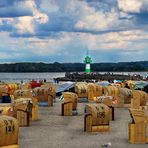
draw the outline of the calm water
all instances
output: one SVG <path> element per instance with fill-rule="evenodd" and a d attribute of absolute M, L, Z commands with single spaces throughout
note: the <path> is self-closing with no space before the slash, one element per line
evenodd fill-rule
<path fill-rule="evenodd" d="M 29 81 L 33 79 L 39 81 L 37 80 L 41 80 L 46 79 L 48 83 L 49 82 L 52 82 L 53 80 L 53 78 L 60 77 L 66 76 L 65 75 L 65 73 L 0 73 L 0 79 L 1 81 L 10 82 L 21 82 L 22 79 L 25 83 L 26 82 Z"/>
<path fill-rule="evenodd" d="M 22 79 L 25 82 L 29 81 L 33 79 L 39 81 L 37 80 L 41 80 L 46 79 L 48 83 L 49 82 L 51 82 L 54 80 L 52 79 L 58 77 L 62 77 L 66 74 L 64 72 L 62 73 L 0 73 L 0 79 L 1 81 L 10 82 L 21 82 Z M 136 74 L 140 74 L 142 76 L 148 76 L 148 72 L 113 72 L 116 74 L 129 74 L 131 75 Z"/>

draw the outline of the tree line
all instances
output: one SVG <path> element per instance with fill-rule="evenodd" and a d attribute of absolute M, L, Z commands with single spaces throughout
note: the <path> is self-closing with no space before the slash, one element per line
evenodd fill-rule
<path fill-rule="evenodd" d="M 22 63 L 0 64 L 0 72 L 81 72 L 85 71 L 85 64 L 83 63 L 60 63 L 56 62 L 52 63 L 27 63 L 26 62 Z M 98 72 L 102 72 L 106 71 L 111 72 L 121 72 L 144 71 L 148 71 L 148 61 L 142 61 L 138 62 L 127 62 L 109 63 L 92 63 L 91 66 L 91 71 Z"/>

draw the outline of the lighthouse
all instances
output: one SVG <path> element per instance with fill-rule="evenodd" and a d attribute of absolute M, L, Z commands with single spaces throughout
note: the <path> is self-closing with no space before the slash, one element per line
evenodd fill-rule
<path fill-rule="evenodd" d="M 87 53 L 87 54 L 84 60 L 85 66 L 85 70 L 86 74 L 89 74 L 91 72 L 90 65 L 92 63 L 92 59 L 91 58 L 88 54 L 88 50 Z"/>

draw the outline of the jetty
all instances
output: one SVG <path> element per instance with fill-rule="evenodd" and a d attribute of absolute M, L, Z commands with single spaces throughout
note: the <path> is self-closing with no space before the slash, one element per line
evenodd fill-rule
<path fill-rule="evenodd" d="M 83 72 L 66 72 L 64 77 L 59 77 L 55 78 L 55 81 L 68 81 L 77 82 L 84 81 L 88 81 L 88 82 L 93 80 L 97 81 L 108 80 L 109 82 L 113 82 L 115 80 L 143 80 L 143 77 L 142 76 L 138 74 L 130 75 L 120 74 L 116 74 L 108 72 L 103 74 L 101 74 L 98 72 L 92 72 L 88 74 Z"/>

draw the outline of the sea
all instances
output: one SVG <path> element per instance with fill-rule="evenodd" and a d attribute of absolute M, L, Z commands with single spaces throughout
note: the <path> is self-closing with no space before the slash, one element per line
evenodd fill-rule
<path fill-rule="evenodd" d="M 26 82 L 30 82 L 28 81 L 34 80 L 38 81 L 46 79 L 47 82 L 53 82 L 54 78 L 60 77 L 64 77 L 65 76 L 65 72 L 59 73 L 54 73 L 56 72 L 50 73 L 42 73 L 36 72 L 34 73 L 0 73 L 0 81 L 9 82 L 13 82 L 20 83 L 21 81 Z"/>
<path fill-rule="evenodd" d="M 47 82 L 52 82 L 55 80 L 53 79 L 59 77 L 63 77 L 65 76 L 65 72 L 52 72 L 42 73 L 36 72 L 34 73 L 0 73 L 0 81 L 9 82 L 13 82 L 20 83 L 21 81 L 26 82 L 28 82 L 32 80 L 36 80 L 37 81 L 46 79 Z M 118 74 L 122 74 L 126 75 L 130 74 L 131 75 L 135 74 L 139 74 L 144 77 L 148 76 L 148 72 L 112 72 L 110 73 Z M 100 74 L 107 73 L 105 72 L 100 72 Z"/>

